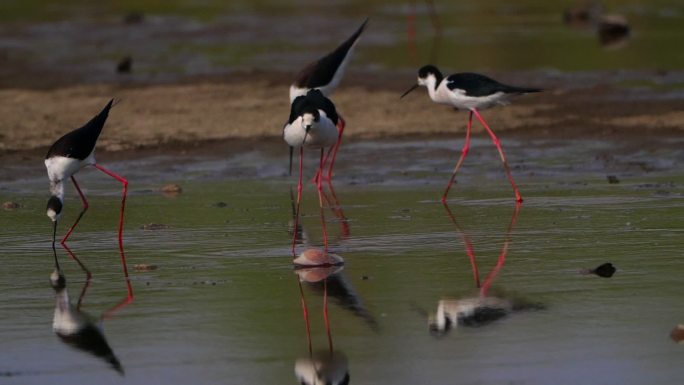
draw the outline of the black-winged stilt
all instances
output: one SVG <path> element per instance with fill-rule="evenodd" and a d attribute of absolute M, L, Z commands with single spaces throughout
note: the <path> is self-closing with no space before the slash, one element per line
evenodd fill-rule
<path fill-rule="evenodd" d="M 123 376 L 124 370 L 120 362 L 109 345 L 100 327 L 96 323 L 91 320 L 91 317 L 80 310 L 81 299 L 85 291 L 85 287 L 76 306 L 72 305 L 66 286 L 66 280 L 58 265 L 56 265 L 54 270 L 50 277 L 50 281 L 52 286 L 55 291 L 55 307 L 53 319 L 53 330 L 62 341 L 78 349 L 89 353 L 104 360 L 115 370 Z"/>
<path fill-rule="evenodd" d="M 361 34 L 367 25 L 368 19 L 366 19 L 356 31 L 352 35 L 333 51 L 316 61 L 309 64 L 300 71 L 295 80 L 290 87 L 290 101 L 292 104 L 297 97 L 306 95 L 310 89 L 318 89 L 327 97 L 336 89 L 353 54 L 356 45 Z M 337 128 L 337 140 L 334 146 L 332 146 L 325 158 L 324 165 L 330 158 L 330 163 L 326 176 L 329 181 L 331 178 L 337 153 L 341 144 L 342 136 L 345 127 L 344 120 L 340 120 L 340 124 Z M 323 177 L 322 171 L 317 177 Z"/>
<path fill-rule="evenodd" d="M 344 121 L 337 113 L 333 102 L 324 96 L 321 91 L 314 89 L 309 91 L 306 95 L 297 97 L 292 103 L 290 116 L 288 122 L 284 125 L 283 132 L 284 139 L 290 147 L 291 159 L 294 148 L 299 148 L 299 175 L 294 229 L 298 229 L 300 207 L 302 191 L 303 163 L 304 147 L 320 148 L 320 161 L 316 181 L 319 197 L 319 204 L 322 210 L 323 205 L 322 188 L 322 172 L 324 165 L 324 152 L 326 147 L 334 146 L 337 139 L 337 125 Z M 327 239 L 327 233 L 324 220 L 322 220 L 324 244 L 326 253 L 328 244 Z M 292 250 L 293 258 L 295 255 L 295 247 L 297 239 L 297 231 L 294 231 Z"/>
<path fill-rule="evenodd" d="M 129 298 L 133 295 L 128 275 L 123 245 L 123 233 L 124 213 L 128 182 L 125 178 L 97 164 L 94 155 L 95 146 L 113 103 L 113 99 L 108 102 L 104 109 L 83 126 L 68 133 L 57 140 L 48 150 L 45 160 L 45 164 L 50 182 L 51 195 L 47 204 L 47 214 L 54 223 L 53 238 L 53 250 L 55 242 L 57 224 L 62 214 L 64 201 L 64 184 L 67 179 L 71 179 L 83 203 L 83 208 L 76 220 L 67 232 L 61 242 L 63 246 L 89 207 L 88 202 L 74 176 L 80 169 L 91 165 L 120 182 L 123 186 L 118 235 L 118 241 L 121 261 L 127 284 Z"/>
<path fill-rule="evenodd" d="M 420 86 L 426 86 L 430 97 L 436 103 L 449 105 L 458 109 L 466 109 L 470 111 L 465 141 L 460 157 L 454 169 L 450 180 L 442 197 L 442 202 L 446 201 L 448 193 L 458 171 L 469 150 L 473 113 L 486 130 L 497 148 L 509 180 L 513 188 L 517 202 L 522 202 L 522 198 L 514 181 L 499 140 L 480 114 L 479 110 L 507 103 L 511 96 L 516 95 L 542 91 L 537 88 L 518 87 L 506 85 L 483 75 L 475 73 L 458 73 L 445 77 L 434 65 L 426 65 L 418 70 L 418 82 L 402 94 L 401 98 Z"/>

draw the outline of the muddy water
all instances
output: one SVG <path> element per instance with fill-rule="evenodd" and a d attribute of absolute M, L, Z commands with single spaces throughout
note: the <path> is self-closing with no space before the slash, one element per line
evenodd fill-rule
<path fill-rule="evenodd" d="M 325 209 L 331 249 L 346 259 L 344 269 L 328 280 L 331 342 L 325 332 L 321 283 L 301 283 L 309 314 L 312 351 L 336 352 L 328 367 L 340 377 L 348 373 L 352 383 L 575 384 L 671 384 L 683 381 L 682 348 L 667 338 L 672 327 L 684 321 L 681 305 L 684 198 L 681 143 L 667 138 L 651 144 L 607 141 L 534 142 L 515 137 L 503 142 L 525 201 L 516 217 L 511 190 L 499 166 L 495 150 L 483 138 L 477 138 L 449 201 L 452 218 L 438 200 L 460 143 L 454 141 L 351 143 L 342 149 L 335 189 L 341 210 Z M 297 276 L 289 261 L 290 180 L 282 153 L 257 150 L 224 158 L 212 155 L 187 155 L 174 167 L 163 157 L 108 164 L 131 179 L 125 242 L 136 299 L 100 322 L 106 339 L 126 374 L 123 378 L 102 358 L 64 343 L 52 330 L 55 298 L 48 279 L 52 270 L 49 221 L 44 217 L 45 178 L 25 165 L 27 178 L 3 182 L 0 201 L 17 200 L 23 208 L 0 212 L 2 256 L 0 314 L 0 382 L 11 384 L 75 383 L 186 384 L 296 383 L 295 365 L 302 374 L 311 364 Z M 119 187 L 96 172 L 87 170 L 79 174 L 92 205 L 68 246 L 94 274 L 79 309 L 98 320 L 126 296 L 115 241 Z M 477 290 L 468 254 L 474 254 L 482 283 L 497 265 L 500 273 L 491 280 L 490 294 L 535 305 L 480 327 L 457 326 L 431 334 L 427 319 L 433 319 L 441 301 L 472 297 Z M 304 197 L 304 232 L 309 246 L 321 246 L 321 232 L 315 191 L 308 185 Z M 84 274 L 62 249 L 59 254 L 72 302 L 75 306 L 86 280 Z M 619 269 L 611 279 L 578 272 L 610 261 Z M 80 202 L 69 188 L 65 224 L 73 220 Z M 156 190 L 165 182 L 181 183 L 183 193 L 166 197 Z M 156 265 L 156 270 L 136 271 L 134 264 Z M 154 231 L 140 228 L 151 223 L 166 225 Z M 607 175 L 614 175 L 620 183 L 608 184 Z"/>

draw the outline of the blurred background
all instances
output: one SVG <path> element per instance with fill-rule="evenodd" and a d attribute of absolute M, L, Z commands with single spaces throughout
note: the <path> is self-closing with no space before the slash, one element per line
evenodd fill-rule
<path fill-rule="evenodd" d="M 684 37 L 684 3 L 680 1 L 654 0 L 559 1 L 529 0 L 506 1 L 340 0 L 336 1 L 218 0 L 67 1 L 5 0 L 0 3 L 0 87 L 47 87 L 75 83 L 123 82 L 129 83 L 170 82 L 205 76 L 227 76 L 246 72 L 289 73 L 289 78 L 305 64 L 333 48 L 344 39 L 368 16 L 371 20 L 349 73 L 385 73 L 392 70 L 411 70 L 430 61 L 445 68 L 445 72 L 467 71 L 537 71 L 541 73 L 632 70 L 651 71 L 662 77 L 669 71 L 684 68 L 684 51 L 680 48 Z M 638 82 L 662 86 L 663 81 L 652 80 L 650 75 L 645 77 L 627 77 L 624 82 Z M 668 87 L 684 85 L 684 78 L 667 78 Z"/>

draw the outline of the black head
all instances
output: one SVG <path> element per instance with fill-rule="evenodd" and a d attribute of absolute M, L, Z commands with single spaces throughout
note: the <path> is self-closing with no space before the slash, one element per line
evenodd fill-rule
<path fill-rule="evenodd" d="M 428 327 L 430 335 L 436 338 L 441 338 L 446 336 L 451 330 L 453 325 L 452 321 L 449 317 L 445 317 L 443 325 L 441 325 L 435 320 L 430 320 Z"/>
<path fill-rule="evenodd" d="M 47 203 L 47 214 L 53 222 L 56 222 L 60 217 L 62 213 L 63 204 L 61 199 L 57 196 L 52 195 L 49 199 Z"/>
<path fill-rule="evenodd" d="M 50 282 L 52 286 L 55 291 L 60 291 L 66 288 L 66 283 L 65 276 L 63 275 L 59 269 L 55 269 L 51 275 L 50 278 Z"/>
<path fill-rule="evenodd" d="M 421 79 L 425 79 L 429 77 L 430 75 L 434 75 L 437 78 L 438 82 L 443 78 L 442 74 L 436 66 L 432 65 L 426 65 L 422 67 L 421 67 L 418 72 L 418 78 Z"/>

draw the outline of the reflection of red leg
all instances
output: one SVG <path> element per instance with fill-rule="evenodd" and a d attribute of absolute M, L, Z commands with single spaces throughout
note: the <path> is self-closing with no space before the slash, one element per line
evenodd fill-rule
<path fill-rule="evenodd" d="M 92 274 L 87 268 L 65 243 L 62 243 L 62 246 L 69 255 L 78 265 L 86 274 L 86 280 L 80 294 L 80 295 L 76 306 L 79 310 L 82 304 L 82 301 L 91 283 Z"/>
<path fill-rule="evenodd" d="M 333 342 L 331 333 L 330 324 L 328 313 L 328 304 L 327 281 L 327 277 L 324 281 L 324 319 L 328 340 L 330 353 L 332 354 L 334 349 L 333 348 Z"/>
<path fill-rule="evenodd" d="M 310 329 L 309 314 L 301 282 L 300 278 L 297 278 L 299 286 L 301 306 L 302 306 L 303 315 L 305 323 L 307 337 L 309 354 L 312 355 L 312 343 Z"/>
<path fill-rule="evenodd" d="M 82 192 L 74 176 L 72 174 L 71 179 L 81 199 L 83 204 L 83 208 L 79 215 L 74 223 L 60 242 L 63 246 L 79 222 L 82 217 L 89 207 L 88 201 L 85 196 Z"/>
<path fill-rule="evenodd" d="M 326 254 L 328 251 L 328 243 L 327 230 L 324 213 L 323 196 L 324 195 L 322 187 L 322 178 L 317 178 L 317 182 L 316 184 L 318 192 L 319 198 L 319 205 L 321 220 L 322 230 L 323 234 L 324 250 Z M 322 175 L 324 164 L 324 150 L 322 147 L 320 155 L 319 172 Z"/>
<path fill-rule="evenodd" d="M 132 286 L 131 286 L 128 274 L 125 255 L 123 245 L 123 231 L 124 217 L 125 205 L 127 193 L 128 181 L 119 175 L 97 164 L 93 164 L 97 169 L 110 176 L 123 184 L 122 199 L 118 235 L 118 240 L 121 260 L 128 291 L 128 296 L 132 301 L 133 293 Z"/>
<path fill-rule="evenodd" d="M 480 291 L 480 296 L 487 296 L 488 292 L 490 286 L 499 273 L 505 262 L 506 256 L 508 251 L 508 247 L 510 242 L 510 236 L 513 229 L 516 223 L 522 206 L 520 202 L 517 202 L 510 222 L 506 232 L 504 243 L 501 250 L 496 264 L 490 272 L 485 279 Z"/>
<path fill-rule="evenodd" d="M 304 146 L 300 147 L 299 162 L 299 177 L 297 189 L 297 197 L 295 213 L 294 231 L 293 235 L 292 246 L 292 255 L 294 259 L 296 257 L 295 248 L 297 242 L 298 236 L 298 231 L 300 212 L 300 207 L 303 185 L 302 179 L 303 169 L 303 147 Z"/>
<path fill-rule="evenodd" d="M 125 298 L 119 303 L 104 313 L 101 317 L 101 319 L 108 319 L 112 317 L 115 313 L 123 308 L 129 304 L 133 301 L 133 295 L 129 295 Z"/>
<path fill-rule="evenodd" d="M 337 127 L 338 131 L 338 138 L 336 142 L 331 149 L 332 153 L 332 157 L 330 161 L 330 166 L 329 164 L 327 175 L 328 181 L 332 181 L 332 176 L 334 165 L 339 148 L 341 145 L 343 132 L 346 124 L 342 116 L 339 116 Z M 327 162 L 327 155 L 325 160 Z M 321 171 L 322 174 L 322 168 Z"/>
<path fill-rule="evenodd" d="M 451 187 L 455 180 L 456 175 L 469 151 L 470 143 L 470 139 L 472 124 L 472 118 L 473 114 L 471 110 L 469 116 L 468 125 L 466 131 L 466 135 L 463 147 L 461 151 L 461 155 L 452 173 L 451 177 L 444 193 L 442 197 L 442 203 L 445 204 L 447 196 Z"/>
<path fill-rule="evenodd" d="M 469 258 L 472 270 L 475 283 L 477 288 L 480 288 L 479 274 L 476 260 L 473 245 L 471 240 L 467 233 L 461 228 L 452 212 L 449 207 L 447 203 L 443 200 L 443 205 L 446 210 L 448 215 L 458 231 L 462 236 L 466 252 Z"/>
<path fill-rule="evenodd" d="M 326 203 L 330 208 L 340 223 L 341 229 L 342 238 L 345 239 L 350 236 L 350 231 L 349 222 L 345 215 L 338 198 L 332 184 L 329 180 L 327 184 L 330 191 L 330 198 L 323 191 L 323 197 Z"/>
<path fill-rule="evenodd" d="M 505 157 L 501 146 L 500 141 L 476 109 L 472 109 L 471 112 L 475 114 L 475 115 L 487 131 L 498 150 L 500 157 L 505 169 L 508 178 L 513 188 L 515 194 L 515 198 L 517 202 L 522 202 L 523 200 L 515 183 L 511 174 L 510 169 Z"/>

